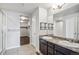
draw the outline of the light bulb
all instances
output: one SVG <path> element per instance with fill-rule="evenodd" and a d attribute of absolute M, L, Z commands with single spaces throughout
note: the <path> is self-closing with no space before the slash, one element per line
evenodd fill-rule
<path fill-rule="evenodd" d="M 25 21 L 21 20 L 20 23 L 21 21 L 21 23 Z"/>
<path fill-rule="evenodd" d="M 23 16 L 19 17 L 21 18 L 21 20 L 29 19 L 27 17 Z"/>
<path fill-rule="evenodd" d="M 54 3 L 53 5 L 52 3 L 52 7 L 55 11 L 55 9 L 61 9 L 62 7 L 65 3 Z"/>

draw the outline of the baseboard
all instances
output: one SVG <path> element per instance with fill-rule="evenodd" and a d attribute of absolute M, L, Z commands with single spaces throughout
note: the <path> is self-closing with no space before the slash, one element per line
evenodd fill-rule
<path fill-rule="evenodd" d="M 35 48 L 36 52 L 40 53 L 39 48 L 37 48 L 32 44 L 30 44 L 34 47 L 32 48 Z"/>
<path fill-rule="evenodd" d="M 1 54 L 1 55 L 5 55 L 4 54 L 6 50 L 7 49 L 4 49 Z"/>
<path fill-rule="evenodd" d="M 23 37 L 30 37 L 28 36 L 20 36 L 20 38 Z"/>
<path fill-rule="evenodd" d="M 21 47 L 19 46 L 16 46 L 7 48 L 5 49 L 7 50 L 11 49 Z"/>
<path fill-rule="evenodd" d="M 3 55 L 5 53 L 6 49 L 3 49 L 0 53 L 0 55 Z"/>

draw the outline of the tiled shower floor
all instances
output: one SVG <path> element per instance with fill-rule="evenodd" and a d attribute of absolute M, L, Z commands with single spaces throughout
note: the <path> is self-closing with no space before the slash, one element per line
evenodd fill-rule
<path fill-rule="evenodd" d="M 36 52 L 35 48 L 31 45 L 30 44 L 28 45 L 24 45 L 20 47 L 8 50 L 7 49 L 5 53 L 3 54 L 5 55 L 37 55 Z"/>

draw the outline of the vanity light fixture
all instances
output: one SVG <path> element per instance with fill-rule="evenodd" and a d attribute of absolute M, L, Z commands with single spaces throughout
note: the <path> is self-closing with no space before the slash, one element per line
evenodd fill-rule
<path fill-rule="evenodd" d="M 53 10 L 60 9 L 62 8 L 65 3 L 58 3 L 56 4 L 52 4 L 52 6 Z"/>
<path fill-rule="evenodd" d="M 20 15 L 20 22 L 23 22 L 28 21 L 28 17 L 26 16 Z"/>

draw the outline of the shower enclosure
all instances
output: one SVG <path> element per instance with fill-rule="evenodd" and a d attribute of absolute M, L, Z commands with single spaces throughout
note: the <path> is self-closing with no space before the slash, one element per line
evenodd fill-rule
<path fill-rule="evenodd" d="M 0 10 L 0 54 L 3 54 L 4 50 L 5 52 L 6 45 L 6 41 L 7 35 L 6 37 L 7 32 L 6 28 L 7 30 L 7 26 L 6 15 L 4 12 L 5 11 Z"/>

